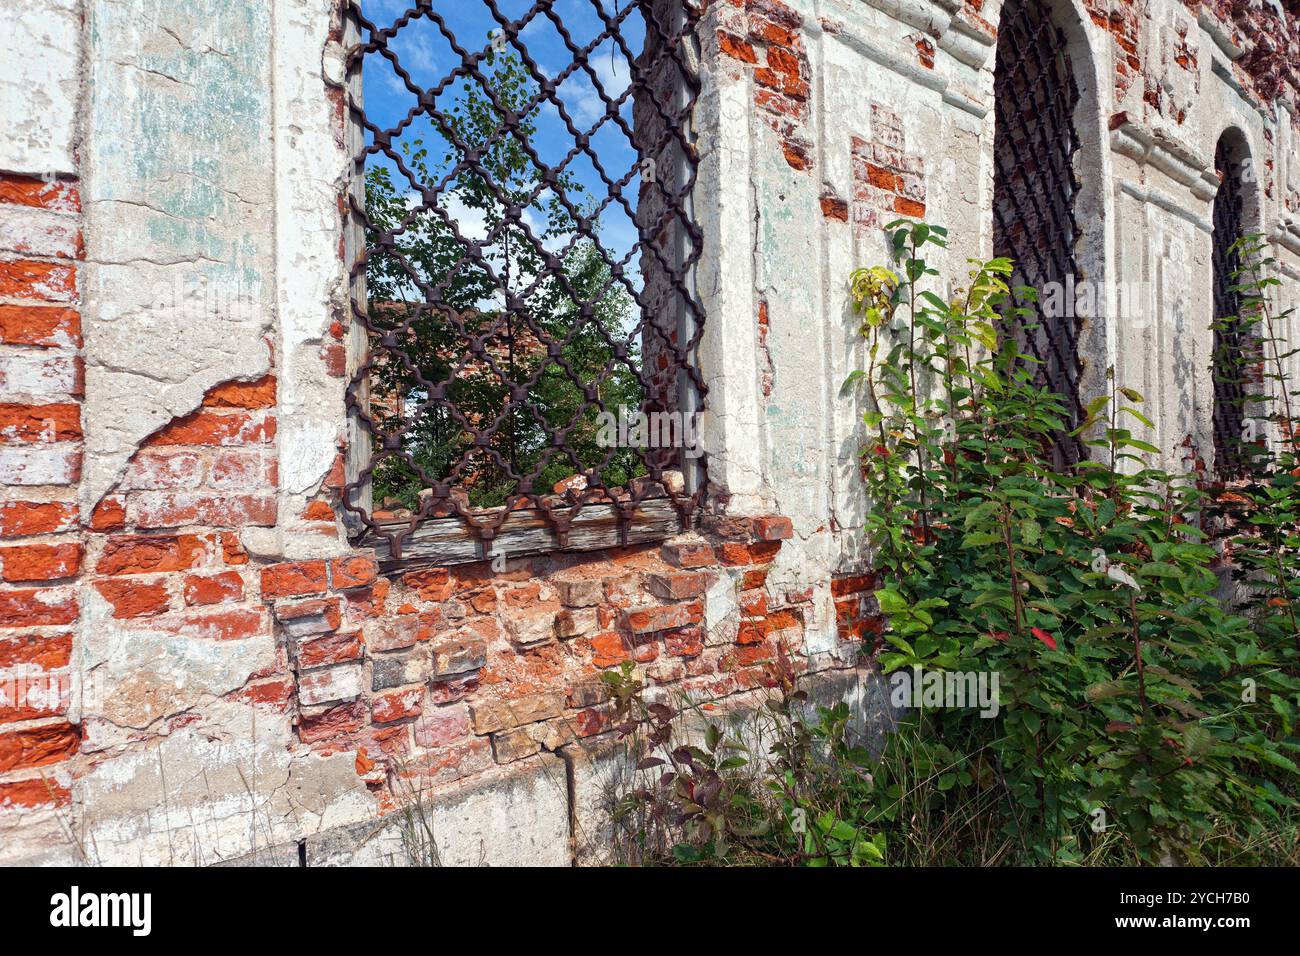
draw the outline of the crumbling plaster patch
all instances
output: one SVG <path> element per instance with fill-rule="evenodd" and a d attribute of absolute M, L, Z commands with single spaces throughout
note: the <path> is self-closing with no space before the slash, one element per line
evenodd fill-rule
<path fill-rule="evenodd" d="M 194 410 L 210 387 L 228 379 L 258 379 L 270 369 L 274 268 L 270 78 L 271 18 L 268 0 L 200 0 L 182 5 L 146 0 L 90 0 L 87 13 L 89 86 L 86 97 L 84 195 L 87 225 L 87 257 L 81 273 L 86 335 L 85 463 L 81 491 L 84 503 L 91 507 L 112 487 L 142 440 L 175 417 Z"/>
<path fill-rule="evenodd" d="M 10 0 L 6 5 L 5 29 L 0 30 L 0 103 L 4 104 L 6 127 L 0 139 L 0 170 L 72 175 L 76 170 L 76 108 L 80 85 L 77 67 L 80 30 L 78 0 Z"/>
<path fill-rule="evenodd" d="M 245 703 L 226 702 L 206 710 L 203 719 L 145 743 L 134 744 L 97 763 L 76 788 L 85 811 L 81 840 L 90 862 L 103 865 L 209 865 L 374 816 L 374 800 L 356 774 L 353 754 L 341 753 L 330 756 L 290 750 L 294 735 L 288 719 Z"/>
<path fill-rule="evenodd" d="M 341 138 L 341 118 L 333 112 L 334 99 L 323 94 L 342 79 L 342 48 L 330 41 L 333 0 L 286 0 L 275 5 L 275 102 L 277 306 L 283 370 L 280 380 L 280 480 L 284 498 L 280 525 L 290 523 L 301 511 L 306 498 L 315 493 L 334 463 L 343 415 L 344 380 L 327 375 L 319 353 L 332 320 L 347 323 L 345 272 L 338 248 L 341 225 L 338 201 L 344 182 L 346 159 Z M 296 557 L 300 550 L 291 546 L 288 553 Z"/>

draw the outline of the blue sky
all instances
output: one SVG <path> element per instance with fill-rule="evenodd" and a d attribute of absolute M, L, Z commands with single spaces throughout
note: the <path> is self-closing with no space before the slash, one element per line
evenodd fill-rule
<path fill-rule="evenodd" d="M 410 21 L 388 44 L 417 85 L 433 87 L 462 62 L 436 23 L 426 17 Z M 386 129 L 397 125 L 416 101 L 380 54 L 369 54 L 363 68 L 365 105 L 368 119 Z M 458 44 L 469 53 L 483 50 L 499 26 L 484 0 L 443 0 L 434 4 Z M 583 48 L 603 32 L 604 26 L 596 11 L 599 6 L 612 18 L 628 8 L 628 0 L 556 0 L 551 8 L 578 47 Z M 540 12 L 525 27 L 520 37 L 530 56 L 547 77 L 557 77 L 574 59 L 552 21 Z M 588 74 L 580 69 L 562 82 L 557 93 L 577 126 L 586 132 L 606 110 Z M 617 181 L 632 167 L 636 156 L 621 129 L 607 119 L 591 142 L 610 179 Z M 627 87 L 631 73 L 625 56 L 612 39 L 603 40 L 588 60 L 607 96 L 615 100 Z M 538 131 L 532 145 L 547 164 L 557 164 L 574 144 L 553 105 L 545 104 L 536 113 Z M 621 206 L 610 204 L 599 219 L 602 244 L 621 258 L 636 241 L 636 230 Z M 585 197 L 570 196 L 577 206 L 593 197 L 603 200 L 608 192 L 587 156 L 579 155 L 566 168 L 588 191 Z M 382 29 L 390 26 L 415 4 L 409 0 L 361 0 L 364 15 Z M 404 131 L 400 141 L 422 138 L 433 156 L 441 156 L 444 142 L 432 123 L 423 115 Z M 623 18 L 620 33 L 633 56 L 640 53 L 646 29 L 639 10 Z M 527 14 L 533 0 L 497 0 L 501 14 L 513 23 Z M 635 209 L 638 181 L 635 177 L 622 191 L 629 204 Z M 619 111 L 630 128 L 632 120 L 631 96 Z M 450 105 L 455 86 L 440 98 L 440 105 Z M 449 212 L 464 217 L 466 212 L 448 207 Z M 628 268 L 637 269 L 635 258 Z"/>

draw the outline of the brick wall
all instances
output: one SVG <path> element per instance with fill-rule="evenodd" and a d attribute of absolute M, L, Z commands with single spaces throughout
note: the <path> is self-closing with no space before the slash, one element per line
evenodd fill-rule
<path fill-rule="evenodd" d="M 78 265 L 83 255 L 79 191 L 76 179 L 0 175 L 0 485 L 4 485 L 0 502 L 0 808 L 66 807 L 71 800 L 69 761 L 79 751 L 80 727 L 68 717 L 72 706 L 78 600 L 74 584 L 83 562 L 82 520 L 75 493 L 81 466 L 82 337 L 77 284 Z"/>

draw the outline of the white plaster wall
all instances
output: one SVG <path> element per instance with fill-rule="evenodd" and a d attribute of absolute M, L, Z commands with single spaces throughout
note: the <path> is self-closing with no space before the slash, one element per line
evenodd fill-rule
<path fill-rule="evenodd" d="M 14 0 L 6 6 L 5 26 L 0 35 L 0 114 L 5 120 L 4 136 L 0 136 L 0 170 L 24 173 L 69 174 L 76 173 L 76 112 L 81 80 L 78 69 L 81 33 L 79 0 Z"/>
<path fill-rule="evenodd" d="M 183 5 L 153 0 L 88 0 L 86 32 L 89 77 L 84 127 L 83 201 L 86 213 L 86 262 L 81 271 L 86 348 L 85 462 L 82 501 L 92 507 L 115 482 L 140 441 L 160 427 L 197 407 L 207 389 L 227 379 L 258 379 L 270 368 L 275 272 L 271 90 L 271 3 L 267 0 L 201 0 Z"/>
<path fill-rule="evenodd" d="M 342 85 L 344 52 L 339 44 L 323 40 L 330 35 L 333 0 L 284 0 L 275 4 L 273 27 L 275 38 L 275 133 L 276 309 L 279 321 L 279 473 L 282 495 L 277 531 L 281 541 L 270 543 L 270 550 L 296 558 L 344 549 L 345 541 L 317 534 L 296 535 L 292 533 L 307 501 L 318 491 L 337 454 L 344 419 L 343 382 L 324 375 L 321 354 L 332 321 L 348 322 L 344 264 L 339 253 L 340 217 L 337 200 L 345 183 L 346 157 L 332 103 L 321 91 Z"/>

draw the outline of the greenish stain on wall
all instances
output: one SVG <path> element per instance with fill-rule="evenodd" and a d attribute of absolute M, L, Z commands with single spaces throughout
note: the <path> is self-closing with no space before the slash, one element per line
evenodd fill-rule
<path fill-rule="evenodd" d="M 248 202 L 268 203 L 272 157 L 271 52 L 270 6 L 266 0 L 131 0 L 116 2 L 94 1 L 90 9 L 92 57 L 91 137 L 96 146 L 97 197 L 142 203 L 157 211 L 144 219 L 144 244 L 166 252 L 169 258 L 196 259 L 196 268 L 224 281 L 260 282 L 260 262 L 272 254 L 265 241 L 240 226 L 248 219 Z"/>

